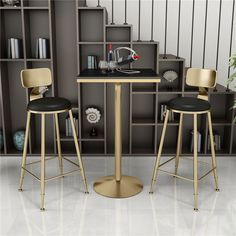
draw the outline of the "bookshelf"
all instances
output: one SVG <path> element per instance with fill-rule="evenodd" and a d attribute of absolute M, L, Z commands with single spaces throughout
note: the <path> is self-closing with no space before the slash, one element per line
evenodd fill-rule
<path fill-rule="evenodd" d="M 0 42 L 0 89 L 2 117 L 1 118 L 1 129 L 3 130 L 4 138 L 4 154 L 9 155 L 20 155 L 20 152 L 15 149 L 12 140 L 13 135 L 16 131 L 25 129 L 26 115 L 26 106 L 29 100 L 29 93 L 22 88 L 20 80 L 20 70 L 25 69 L 32 68 L 47 67 L 51 69 L 53 78 L 55 74 L 54 39 L 54 2 L 51 0 L 36 1 L 38 0 L 21 0 L 19 7 L 8 7 L 0 6 L 0 23 L 1 27 Z M 29 150 L 30 154 L 38 154 L 40 145 L 40 122 L 39 117 L 34 116 L 29 139 Z M 22 45 L 22 57 L 18 59 L 9 59 L 7 54 L 9 38 L 16 38 L 21 39 Z M 49 39 L 50 56 L 46 59 L 37 59 L 35 55 L 36 49 L 36 39 L 40 37 Z M 51 119 L 47 119 L 47 151 L 50 153 L 54 153 L 54 121 Z M 53 83 L 46 96 L 51 96 L 55 95 L 56 80 L 53 79 Z"/>
<path fill-rule="evenodd" d="M 29 95 L 20 85 L 20 70 L 28 68 L 48 67 L 52 70 L 54 81 L 47 96 L 58 95 L 67 98 L 73 103 L 74 112 L 78 112 L 78 138 L 82 154 L 95 156 L 114 155 L 114 85 L 96 84 L 85 84 L 77 86 L 75 77 L 82 70 L 87 68 L 87 55 L 96 55 L 98 60 L 106 59 L 108 46 L 111 42 L 114 49 L 121 46 L 131 47 L 141 55 L 141 59 L 131 64 L 130 68 L 151 68 L 162 76 L 166 70 L 173 70 L 177 72 L 179 78 L 170 85 L 163 77 L 160 84 L 125 84 L 122 88 L 122 122 L 123 155 L 144 156 L 155 155 L 159 144 L 162 127 L 160 105 L 173 98 L 184 96 L 197 96 L 197 90 L 185 85 L 185 59 L 168 54 L 166 59 L 159 52 L 159 42 L 133 40 L 133 25 L 109 25 L 107 19 L 107 10 L 102 7 L 84 7 L 83 2 L 78 0 L 72 1 L 33 0 L 21 1 L 20 7 L 6 7 L 0 6 L 0 100 L 0 128 L 3 132 L 4 138 L 4 148 L 0 151 L 0 155 L 14 155 L 21 156 L 21 152 L 16 151 L 11 140 L 14 132 L 25 127 L 26 117 L 26 106 Z M 236 112 L 230 110 L 235 97 L 235 91 L 226 91 L 225 87 L 217 84 L 217 90 L 210 90 L 209 94 L 212 111 L 213 129 L 222 136 L 222 151 L 217 151 L 217 155 L 236 155 L 236 125 L 232 122 Z M 163 153 L 167 155 L 175 154 L 178 129 L 178 115 L 175 113 L 175 121 L 169 121 Z M 35 117 L 31 130 L 29 150 L 32 155 L 38 155 L 40 151 L 40 120 Z M 23 57 L 18 59 L 7 59 L 7 39 L 12 37 L 22 39 L 23 47 Z M 61 132 L 62 151 L 75 156 L 73 139 L 65 135 L 65 114 L 59 117 Z M 50 43 L 50 57 L 46 59 L 39 59 L 35 57 L 36 38 L 48 38 Z M 190 133 L 192 129 L 192 121 L 191 117 L 186 116 L 184 121 L 182 155 L 191 155 L 190 148 Z M 205 115 L 198 120 L 198 129 L 202 135 L 201 151 L 199 155 L 209 155 L 207 148 L 208 127 Z M 50 117 L 47 121 L 47 138 L 46 142 L 47 152 L 55 154 L 55 146 L 54 121 Z M 99 123 L 92 125 L 86 121 L 85 110 L 89 107 L 95 107 L 99 109 L 102 115 Z M 93 137 L 88 134 L 93 126 L 97 131 L 98 135 Z"/>

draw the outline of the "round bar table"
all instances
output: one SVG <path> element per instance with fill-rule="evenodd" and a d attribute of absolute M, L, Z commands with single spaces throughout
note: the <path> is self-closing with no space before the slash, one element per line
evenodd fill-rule
<path fill-rule="evenodd" d="M 122 153 L 122 138 L 121 129 L 122 125 L 121 112 L 122 108 L 121 107 L 122 83 L 158 83 L 161 81 L 157 73 L 150 69 L 137 69 L 141 72 L 137 74 L 125 74 L 117 71 L 113 73 L 108 73 L 104 74 L 97 70 L 92 70 L 86 69 L 80 73 L 80 74 L 77 78 L 77 83 L 114 83 L 115 85 L 115 137 L 115 175 L 100 177 L 94 184 L 94 190 L 99 194 L 107 197 L 116 198 L 125 198 L 133 196 L 141 192 L 143 188 L 143 185 L 141 181 L 135 177 L 132 176 L 122 175 L 121 165 L 122 159 L 121 157 Z"/>

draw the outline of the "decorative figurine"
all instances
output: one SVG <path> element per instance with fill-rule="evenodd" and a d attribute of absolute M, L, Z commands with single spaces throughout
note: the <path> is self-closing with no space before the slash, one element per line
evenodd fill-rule
<path fill-rule="evenodd" d="M 163 73 L 163 78 L 169 82 L 170 83 L 169 89 L 172 90 L 173 88 L 174 87 L 170 84 L 172 83 L 178 78 L 178 75 L 176 71 L 172 70 L 168 70 Z"/>
<path fill-rule="evenodd" d="M 24 146 L 25 132 L 24 130 L 20 130 L 20 131 L 15 132 L 13 136 L 13 141 L 14 145 L 17 150 L 22 151 Z"/>
<path fill-rule="evenodd" d="M 101 114 L 99 110 L 96 108 L 94 108 L 90 107 L 92 108 L 87 108 L 86 111 L 85 110 L 87 120 L 90 124 L 94 124 L 99 122 L 101 118 Z M 98 135 L 97 132 L 96 128 L 93 127 L 90 132 L 89 135 L 92 137 L 94 137 Z"/>
<path fill-rule="evenodd" d="M 97 132 L 97 130 L 93 127 L 90 132 L 90 136 L 95 137 L 98 135 Z"/>
<path fill-rule="evenodd" d="M 97 123 L 98 123 L 101 118 L 101 114 L 99 110 L 96 108 L 87 108 L 85 112 L 87 117 L 87 121 L 92 124 Z"/>

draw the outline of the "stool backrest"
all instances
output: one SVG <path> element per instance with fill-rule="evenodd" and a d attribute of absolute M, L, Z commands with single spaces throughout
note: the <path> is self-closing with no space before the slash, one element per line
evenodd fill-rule
<path fill-rule="evenodd" d="M 216 85 L 217 76 L 217 72 L 215 70 L 207 69 L 191 68 L 189 69 L 188 69 L 186 77 L 186 84 L 190 86 L 199 87 L 199 93 L 198 98 L 205 100 L 207 100 L 209 99 L 208 94 L 208 88 L 214 88 Z"/>
<path fill-rule="evenodd" d="M 214 70 L 208 69 L 190 68 L 189 70 L 188 68 L 186 79 L 186 84 L 190 86 L 206 88 L 214 88 L 216 85 L 217 76 L 217 72 Z"/>
<path fill-rule="evenodd" d="M 35 69 L 30 69 L 22 70 L 21 73 L 21 82 L 23 87 L 26 88 L 31 88 L 43 86 L 48 86 L 52 84 L 52 78 L 50 69 L 46 68 L 39 68 Z"/>

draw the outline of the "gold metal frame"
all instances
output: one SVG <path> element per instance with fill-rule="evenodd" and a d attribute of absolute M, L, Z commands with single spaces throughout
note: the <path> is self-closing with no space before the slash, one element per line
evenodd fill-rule
<path fill-rule="evenodd" d="M 176 156 L 160 164 L 161 155 L 164 142 L 165 135 L 170 111 L 169 108 L 166 113 L 165 119 L 160 142 L 157 156 L 156 161 L 153 172 L 152 180 L 151 182 L 150 193 L 154 193 L 153 192 L 154 185 L 157 180 L 157 176 L 158 170 L 172 176 L 185 180 L 193 182 L 194 194 L 194 210 L 198 212 L 198 181 L 204 178 L 209 174 L 213 172 L 215 183 L 215 187 L 216 191 L 219 191 L 218 182 L 217 168 L 215 150 L 214 146 L 212 126 L 211 115 L 210 111 L 194 112 L 183 111 L 177 110 L 170 110 L 172 111 L 180 114 L 179 129 L 178 134 L 177 145 Z M 193 169 L 193 179 L 188 178 L 181 176 L 177 174 L 178 170 L 181 149 L 181 145 L 183 124 L 183 114 L 193 115 L 194 131 L 194 146 Z M 198 178 L 198 163 L 201 161 L 198 161 L 197 146 L 197 117 L 202 114 L 207 114 L 211 147 L 211 152 L 212 168 L 208 171 L 202 176 Z M 204 69 L 200 69 L 190 68 L 187 73 L 187 77 L 186 84 L 193 86 L 199 86 L 199 92 L 198 99 L 208 100 L 207 88 L 211 88 L 215 86 L 216 82 L 217 75 L 216 71 Z M 174 173 L 161 169 L 159 168 L 175 159 L 175 169 Z"/>
<path fill-rule="evenodd" d="M 46 112 L 42 112 L 30 110 L 27 111 L 27 117 L 24 146 L 21 168 L 21 174 L 20 178 L 19 191 L 22 191 L 23 182 L 26 171 L 28 173 L 39 181 L 40 181 L 41 195 L 41 205 L 40 209 L 43 211 L 45 210 L 44 206 L 45 190 L 45 182 L 59 178 L 73 173 L 76 171 L 80 171 L 83 182 L 85 189 L 85 193 L 88 193 L 88 188 L 86 179 L 84 171 L 83 163 L 81 158 L 75 126 L 73 119 L 72 109 L 67 110 L 62 110 Z M 55 121 L 56 134 L 57 144 L 58 160 L 59 162 L 60 174 L 46 179 L 45 176 L 45 161 L 50 160 L 56 157 L 46 159 L 45 148 L 45 115 L 54 115 Z M 61 146 L 60 139 L 60 132 L 59 128 L 58 113 L 68 112 L 69 114 L 75 146 L 78 160 L 78 164 L 62 156 Z M 27 153 L 29 134 L 30 128 L 31 114 L 37 114 L 41 116 L 41 160 L 29 163 L 26 163 L 27 159 Z M 46 68 L 42 68 L 38 69 L 22 70 L 21 75 L 22 86 L 26 88 L 30 88 L 34 87 L 50 85 L 52 83 L 51 74 L 50 70 Z M 40 163 L 41 168 L 40 178 L 26 168 L 26 166 L 30 165 Z M 63 173 L 63 159 L 78 167 L 78 169 Z"/>

